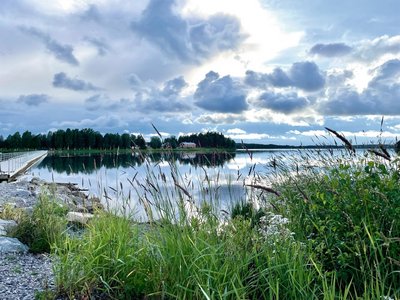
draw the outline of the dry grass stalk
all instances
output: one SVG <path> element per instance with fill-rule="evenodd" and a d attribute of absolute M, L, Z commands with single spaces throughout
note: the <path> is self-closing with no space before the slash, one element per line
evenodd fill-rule
<path fill-rule="evenodd" d="M 276 191 L 271 188 L 260 185 L 252 184 L 246 184 L 246 186 L 254 188 L 263 190 L 270 193 L 274 194 L 279 197 L 280 195 L 280 193 Z"/>
<path fill-rule="evenodd" d="M 387 153 L 376 151 L 378 150 L 367 150 L 370 152 L 389 161 L 391 161 L 391 159 L 390 155 L 385 154 Z"/>
<path fill-rule="evenodd" d="M 336 131 L 331 129 L 327 127 L 325 127 L 326 130 L 334 135 L 343 142 L 348 149 L 355 154 L 355 150 L 352 144 L 341 134 Z"/>

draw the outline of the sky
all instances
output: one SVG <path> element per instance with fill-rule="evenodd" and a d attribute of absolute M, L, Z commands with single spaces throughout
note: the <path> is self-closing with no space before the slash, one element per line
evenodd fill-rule
<path fill-rule="evenodd" d="M 398 0 L 367 1 L 361 0 L 146 0 L 0 0 L 0 133 L 4 138 L 15 132 L 28 130 L 36 134 L 67 128 L 91 128 L 102 133 L 142 133 L 147 139 L 154 134 L 153 123 L 164 136 L 213 131 L 218 131 L 238 142 L 291 145 L 322 143 L 327 133 L 324 127 L 335 129 L 357 144 L 377 141 L 394 142 L 400 135 L 400 20 L 400 4 Z"/>

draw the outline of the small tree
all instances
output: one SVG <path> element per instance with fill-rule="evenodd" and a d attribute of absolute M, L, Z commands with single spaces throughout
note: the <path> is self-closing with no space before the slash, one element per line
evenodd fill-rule
<path fill-rule="evenodd" d="M 150 144 L 149 142 L 150 147 L 154 149 L 158 149 L 161 148 L 162 144 L 161 139 L 157 136 L 153 136 L 152 138 L 151 136 Z"/>
<path fill-rule="evenodd" d="M 178 146 L 178 141 L 176 137 L 174 136 L 173 136 L 166 138 L 164 141 L 164 145 L 167 145 L 173 149 L 177 148 Z"/>
<path fill-rule="evenodd" d="M 135 145 L 141 149 L 146 149 L 146 144 L 145 140 L 142 135 L 138 135 L 135 140 Z"/>

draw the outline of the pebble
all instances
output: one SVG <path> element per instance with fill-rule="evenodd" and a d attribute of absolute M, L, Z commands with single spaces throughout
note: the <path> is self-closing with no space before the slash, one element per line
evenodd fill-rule
<path fill-rule="evenodd" d="M 55 285 L 50 256 L 42 254 L 36 255 L 26 253 L 28 254 L 0 254 L 0 300 L 30 300 L 35 299 L 35 294 L 39 291 L 48 290 L 55 290 Z"/>
<path fill-rule="evenodd" d="M 0 300 L 27 300 L 35 299 L 35 294 L 39 291 L 48 289 L 55 290 L 55 281 L 52 269 L 52 262 L 50 256 L 44 254 L 36 255 L 29 253 L 3 253 L 0 253 Z M 17 208 L 23 208 L 28 212 L 32 210 L 36 203 L 43 186 L 46 188 L 47 183 L 37 178 L 23 178 L 15 182 L 7 183 L 0 183 L 0 212 L 4 204 L 7 204 Z M 56 187 L 56 198 L 73 209 L 83 205 L 87 200 L 82 198 L 77 204 L 77 200 L 82 194 L 76 191 L 72 191 L 68 188 L 61 184 Z M 14 224 L 9 224 L 6 221 L 1 227 L 0 235 L 5 235 L 8 228 L 4 228 Z M 8 237 L 0 237 L 4 241 Z"/>

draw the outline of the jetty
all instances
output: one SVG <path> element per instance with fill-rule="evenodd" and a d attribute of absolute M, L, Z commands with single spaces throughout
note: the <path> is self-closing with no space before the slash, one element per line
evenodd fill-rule
<path fill-rule="evenodd" d="M 25 151 L 27 152 L 22 152 L 0 153 L 0 181 L 12 181 L 29 169 L 34 165 L 39 162 L 47 156 L 48 151 Z"/>

